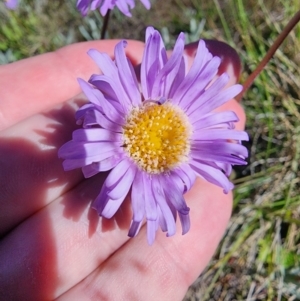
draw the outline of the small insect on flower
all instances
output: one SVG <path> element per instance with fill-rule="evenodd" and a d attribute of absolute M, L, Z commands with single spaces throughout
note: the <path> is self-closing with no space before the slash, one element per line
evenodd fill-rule
<path fill-rule="evenodd" d="M 112 10 L 115 6 L 126 16 L 131 17 L 130 9 L 133 9 L 135 6 L 135 0 L 77 0 L 77 9 L 81 12 L 82 16 L 86 16 L 89 10 L 96 10 L 98 7 L 102 16 L 105 16 L 109 10 Z M 145 7 L 149 10 L 151 5 L 151 4 L 149 0 L 140 0 Z"/>
<path fill-rule="evenodd" d="M 229 77 L 226 73 L 216 78 L 221 59 L 212 56 L 206 47 L 204 41 L 200 41 L 193 64 L 187 73 L 183 52 L 184 48 L 184 33 L 179 35 L 171 56 L 168 58 L 160 33 L 149 26 L 146 32 L 146 43 L 141 66 L 141 80 L 139 84 L 132 65 L 125 55 L 126 40 L 116 44 L 114 61 L 106 54 L 91 49 L 88 53 L 104 73 L 100 75 L 92 75 L 88 83 L 79 78 L 79 83 L 89 102 L 77 111 L 76 118 L 83 128 L 74 131 L 72 140 L 63 145 L 59 150 L 59 157 L 64 159 L 63 166 L 65 170 L 81 168 L 85 177 L 90 177 L 99 172 L 111 170 L 93 204 L 99 215 L 109 219 L 114 215 L 126 197 L 130 193 L 133 216 L 128 236 L 132 237 L 136 235 L 146 217 L 148 243 L 152 245 L 158 227 L 167 232 L 167 236 L 174 235 L 176 230 L 175 223 L 178 214 L 182 225 L 182 234 L 188 233 L 190 227 L 189 210 L 183 195 L 192 187 L 197 176 L 223 188 L 225 194 L 232 189 L 233 185 L 228 179 L 233 165 L 244 165 L 248 152 L 240 141 L 249 139 L 246 132 L 234 130 L 234 123 L 238 121 L 237 115 L 231 111 L 215 112 L 215 109 L 231 99 L 243 89 L 239 84 L 225 89 Z"/>

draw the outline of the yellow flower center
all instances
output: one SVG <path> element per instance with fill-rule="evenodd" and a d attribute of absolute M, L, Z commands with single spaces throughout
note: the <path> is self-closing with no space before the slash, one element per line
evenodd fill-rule
<path fill-rule="evenodd" d="M 158 173 L 166 172 L 177 166 L 181 163 L 187 161 L 190 148 L 190 137 L 192 133 L 191 126 L 185 113 L 178 107 L 167 102 L 162 105 L 152 102 L 148 102 L 142 106 L 133 108 L 127 118 L 127 122 L 123 129 L 124 143 L 124 147 L 129 155 L 141 169 L 149 173 L 157 174 Z"/>

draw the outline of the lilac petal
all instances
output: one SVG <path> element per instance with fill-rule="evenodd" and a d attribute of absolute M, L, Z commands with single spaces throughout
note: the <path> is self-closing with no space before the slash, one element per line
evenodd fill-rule
<path fill-rule="evenodd" d="M 141 2 L 145 7 L 145 8 L 149 10 L 151 6 L 151 4 L 149 0 L 140 0 Z"/>
<path fill-rule="evenodd" d="M 160 66 L 158 57 L 159 58 L 160 54 L 159 52 L 161 48 L 161 38 L 158 32 L 154 31 L 148 38 L 145 48 L 141 65 L 141 80 L 142 94 L 146 100 L 150 99 L 155 78 L 159 71 Z"/>
<path fill-rule="evenodd" d="M 116 200 L 125 196 L 128 194 L 129 190 L 131 187 L 136 173 L 136 169 L 132 164 L 132 166 L 128 168 L 128 169 L 120 179 L 118 182 L 119 183 L 108 192 L 108 196 L 113 200 Z"/>
<path fill-rule="evenodd" d="M 123 109 L 124 103 L 125 102 L 120 102 L 121 95 L 119 91 L 122 91 L 122 86 L 118 78 L 117 81 L 109 76 L 105 75 L 92 74 L 88 82 L 93 85 L 100 91 L 102 92 L 106 99 L 108 99 L 112 100 L 116 102 L 119 102 Z"/>
<path fill-rule="evenodd" d="M 104 81 L 102 84 L 98 84 L 101 86 L 101 91 L 96 87 L 90 86 L 90 84 L 95 85 L 93 81 L 95 80 L 96 83 L 101 82 L 101 80 L 104 75 L 92 75 L 88 83 L 83 80 L 79 78 L 78 80 L 79 84 L 89 100 L 93 103 L 100 112 L 107 114 L 112 118 L 111 115 L 116 116 L 116 119 L 119 118 L 123 119 L 123 113 L 124 115 L 123 109 L 118 99 L 116 93 L 112 89 L 110 85 Z M 117 82 L 117 86 L 121 87 L 121 84 L 118 78 L 118 73 L 116 73 L 115 77 L 111 77 Z M 82 108 L 78 109 L 81 110 Z"/>
<path fill-rule="evenodd" d="M 182 193 L 177 185 L 176 181 L 174 181 L 174 180 L 179 177 L 174 174 L 169 178 L 171 179 L 163 179 L 165 180 L 164 187 L 164 192 L 166 196 L 166 197 L 174 206 L 177 209 L 181 223 L 182 227 L 182 234 L 184 234 L 188 231 L 190 227 L 189 214 L 190 209 L 186 204 L 184 199 Z M 170 190 L 169 187 L 173 187 Z"/>
<path fill-rule="evenodd" d="M 179 217 L 181 222 L 182 228 L 182 235 L 186 234 L 190 229 L 190 218 L 188 212 L 187 214 L 183 214 L 179 212 Z"/>
<path fill-rule="evenodd" d="M 93 176 L 100 172 L 100 171 L 97 167 L 98 163 L 95 162 L 93 163 L 82 167 L 82 171 L 85 178 L 88 178 Z"/>
<path fill-rule="evenodd" d="M 173 172 L 172 170 L 169 175 L 169 179 L 166 179 L 169 181 L 173 183 L 173 185 L 175 185 L 180 189 L 181 193 L 182 196 L 183 194 L 184 193 L 186 188 L 185 184 L 182 180 L 178 175 L 178 174 Z"/>
<path fill-rule="evenodd" d="M 198 116 L 198 120 L 194 123 L 193 124 L 193 128 L 196 133 L 198 130 L 215 126 L 220 127 L 218 126 L 223 126 L 227 125 L 228 126 L 226 127 L 231 129 L 235 127 L 232 126 L 234 122 L 238 122 L 240 120 L 239 119 L 235 112 L 231 111 L 224 111 L 222 112 L 210 113 L 202 117 L 200 117 L 201 119 Z"/>
<path fill-rule="evenodd" d="M 227 140 L 243 140 L 248 141 L 249 138 L 247 133 L 244 131 L 239 131 L 235 130 L 235 131 L 227 129 L 200 129 L 202 130 L 195 131 L 192 136 L 192 140 L 197 142 L 198 141 L 210 141 L 222 139 Z"/>
<path fill-rule="evenodd" d="M 65 171 L 74 170 L 72 169 L 82 168 L 82 167 L 92 163 L 98 160 L 98 157 L 90 157 L 91 158 L 73 159 L 68 159 L 64 160 L 62 164 Z"/>
<path fill-rule="evenodd" d="M 123 1 L 125 0 L 121 1 L 120 0 L 115 2 L 117 7 L 118 7 L 118 8 L 124 15 L 128 17 L 132 17 L 132 16 L 129 10 L 128 5 L 129 4 L 125 3 L 129 1 Z M 135 7 L 134 6 L 134 2 L 132 7 L 131 5 L 131 8 Z"/>
<path fill-rule="evenodd" d="M 130 102 L 135 106 L 139 105 L 141 102 L 141 95 L 139 91 L 137 84 L 136 86 L 137 81 L 135 77 L 134 79 L 132 74 L 131 69 L 128 64 L 132 64 L 127 60 L 124 49 L 127 45 L 127 42 L 123 40 L 116 45 L 115 50 L 115 60 L 118 67 L 119 77 L 123 86 L 125 92 L 128 98 L 128 102 Z"/>
<path fill-rule="evenodd" d="M 100 216 L 105 216 L 103 217 L 109 216 L 114 209 L 118 209 L 124 200 L 126 196 L 125 195 L 123 199 L 121 198 L 118 200 L 111 200 L 107 195 L 108 191 L 109 193 L 109 188 L 104 184 L 101 189 L 100 193 L 95 200 L 92 205 L 92 206 L 97 212 Z M 106 211 L 103 215 L 103 212 L 106 207 Z M 113 216 L 113 215 L 114 214 L 110 215 Z"/>
<path fill-rule="evenodd" d="M 160 226 L 162 231 L 165 232 L 169 231 L 168 230 L 166 220 L 159 206 L 157 206 L 158 217 L 159 223 Z"/>
<path fill-rule="evenodd" d="M 81 121 L 83 120 L 85 115 L 89 110 L 93 110 L 96 109 L 95 105 L 90 103 L 86 104 L 85 104 L 80 108 L 76 111 L 75 115 L 76 123 L 80 125 L 82 125 L 83 122 Z"/>
<path fill-rule="evenodd" d="M 182 32 L 178 37 L 171 56 L 167 62 L 160 71 L 155 79 L 151 93 L 150 98 L 152 99 L 156 99 L 163 95 L 168 97 L 173 82 L 181 64 L 182 57 L 184 48 L 185 38 Z"/>
<path fill-rule="evenodd" d="M 174 95 L 177 90 L 179 85 L 181 84 L 185 77 L 186 71 L 186 64 L 184 58 L 182 58 L 181 61 L 177 74 L 173 81 L 172 86 L 171 84 L 170 90 L 168 94 L 169 98 L 172 99 L 172 103 L 174 103 L 173 99 L 174 97 Z"/>
<path fill-rule="evenodd" d="M 202 151 L 192 151 L 190 156 L 194 159 L 198 160 L 202 160 L 204 159 L 208 161 L 217 161 L 223 163 L 231 164 L 236 165 L 246 165 L 247 163 L 244 159 L 227 153 L 225 154 L 219 151 L 215 151 L 211 153 L 208 154 L 209 148 L 207 148 Z"/>
<path fill-rule="evenodd" d="M 148 39 L 153 35 L 155 36 L 155 44 L 157 41 L 158 51 L 158 56 L 155 58 L 157 59 L 159 68 L 161 68 L 166 64 L 168 60 L 167 53 L 165 48 L 164 43 L 160 34 L 152 27 L 148 27 L 146 31 L 146 40 L 145 38 L 146 44 L 146 48 L 149 46 L 154 46 L 150 44 L 154 42 L 152 42 Z M 149 54 L 151 54 L 151 50 L 150 48 Z M 157 73 L 159 70 L 158 68 Z M 143 65 L 143 60 L 142 63 Z"/>
<path fill-rule="evenodd" d="M 72 159 L 78 159 L 86 157 L 95 156 L 99 155 L 99 153 L 103 153 L 112 152 L 120 148 L 121 143 L 103 142 L 90 142 L 86 143 L 74 141 L 69 141 L 63 145 L 59 150 L 58 153 L 59 157 L 63 158 Z"/>
<path fill-rule="evenodd" d="M 131 9 L 135 7 L 135 0 L 126 0 L 127 3 Z"/>
<path fill-rule="evenodd" d="M 174 235 L 176 233 L 176 229 L 175 220 L 170 208 L 167 203 L 165 197 L 163 190 L 160 184 L 159 183 L 159 178 L 163 178 L 163 176 L 153 179 L 153 193 L 156 201 L 164 217 L 169 237 L 170 236 Z"/>
<path fill-rule="evenodd" d="M 100 216 L 101 215 L 104 208 L 108 201 L 107 195 L 108 189 L 105 184 L 101 188 L 100 192 L 92 204 L 92 208 L 94 208 L 97 212 Z"/>
<path fill-rule="evenodd" d="M 115 64 L 112 60 L 108 54 L 97 51 L 99 50 L 94 49 L 90 49 L 87 53 L 95 62 L 96 64 L 102 72 L 105 75 L 111 78 L 118 79 L 118 70 Z"/>
<path fill-rule="evenodd" d="M 83 122 L 83 126 L 85 127 L 89 127 L 97 125 L 103 127 L 103 128 L 113 132 L 121 132 L 122 130 L 122 128 L 120 124 L 116 124 L 116 123 L 110 120 L 100 112 L 96 110 L 90 110 L 92 109 L 85 111 L 85 114 Z"/>
<path fill-rule="evenodd" d="M 85 157 L 76 159 L 67 159 L 63 161 L 63 167 L 65 171 L 70 170 L 77 168 L 80 168 L 93 163 L 95 162 L 99 162 L 108 158 L 114 155 L 118 155 L 120 153 L 117 151 L 108 151 L 110 152 L 100 153 L 94 156 Z"/>
<path fill-rule="evenodd" d="M 184 188 L 180 187 L 178 184 L 178 179 L 180 182 L 180 178 L 177 175 L 173 174 L 168 177 L 161 177 L 161 181 L 163 188 L 164 193 L 167 199 L 173 204 L 177 211 L 183 214 L 187 214 L 190 210 L 187 206 L 185 201 L 183 197 L 183 192 Z M 172 187 L 172 189 L 169 188 Z"/>
<path fill-rule="evenodd" d="M 12 10 L 16 10 L 19 4 L 18 2 L 20 1 L 16 0 L 7 0 L 5 1 L 5 5 L 8 9 Z"/>
<path fill-rule="evenodd" d="M 110 189 L 111 189 L 116 186 L 116 185 L 127 171 L 130 167 L 133 164 L 127 159 L 128 158 L 124 159 L 111 171 L 107 178 L 105 182 L 105 185 Z"/>
<path fill-rule="evenodd" d="M 123 114 L 120 114 L 120 110 L 109 102 L 99 90 L 91 86 L 90 85 L 90 84 L 79 78 L 78 82 L 82 90 L 90 102 L 94 104 L 99 111 L 104 114 L 111 120 L 115 121 L 118 124 L 124 125 L 124 119 Z"/>
<path fill-rule="evenodd" d="M 94 10 L 98 8 L 100 8 L 100 12 L 103 17 L 107 14 L 109 10 L 112 10 L 116 5 L 120 11 L 125 15 L 131 18 L 131 14 L 129 10 L 130 9 L 134 8 L 135 4 L 135 0 L 78 0 L 77 3 L 77 8 L 81 13 L 84 17 L 86 15 L 89 10 Z M 148 9 L 150 8 L 151 4 L 148 0 L 140 0 L 144 6 Z"/>
<path fill-rule="evenodd" d="M 169 207 L 173 216 L 174 221 L 176 222 L 177 218 L 177 211 L 173 204 L 167 199 L 166 200 L 167 204 Z"/>
<path fill-rule="evenodd" d="M 233 185 L 224 174 L 223 172 L 217 169 L 205 164 L 197 162 L 196 160 L 192 160 L 190 163 L 191 166 L 200 177 L 206 180 L 211 183 L 223 188 L 224 189 L 224 193 L 228 193 L 229 191 L 233 189 Z"/>
<path fill-rule="evenodd" d="M 105 16 L 107 14 L 108 10 L 110 10 L 114 8 L 115 4 L 113 4 L 112 0 L 104 0 L 100 8 L 100 12 L 102 16 Z"/>
<path fill-rule="evenodd" d="M 205 45 L 205 42 L 202 40 L 200 40 L 198 46 L 197 52 L 192 65 L 189 72 L 188 73 L 181 83 L 176 87 L 178 88 L 175 94 L 174 95 L 174 100 L 176 100 L 175 104 L 178 104 L 182 99 L 182 98 L 187 91 L 191 88 L 197 78 L 197 77 L 202 70 L 204 66 L 212 57 Z"/>
<path fill-rule="evenodd" d="M 78 8 L 76 9 L 80 11 L 82 16 L 86 16 L 88 12 L 89 8 L 89 1 L 85 0 L 78 0 L 76 6 Z"/>
<path fill-rule="evenodd" d="M 152 245 L 155 240 L 156 233 L 158 226 L 157 228 L 158 221 L 147 220 L 147 240 L 149 245 Z"/>
<path fill-rule="evenodd" d="M 201 115 L 205 114 L 219 107 L 233 98 L 241 92 L 243 88 L 241 85 L 234 85 L 224 90 L 219 93 L 214 97 L 210 99 L 205 100 L 205 105 L 203 105 L 199 108 L 197 110 L 195 113 Z"/>
<path fill-rule="evenodd" d="M 148 43 L 148 39 L 152 36 L 155 30 L 154 29 L 152 26 L 148 26 L 146 29 L 145 38 L 145 42 Z"/>
<path fill-rule="evenodd" d="M 100 90 L 101 90 L 104 95 L 109 98 L 112 99 L 120 104 L 122 108 L 124 113 L 128 113 L 128 108 L 131 104 L 126 96 L 126 93 L 125 93 L 122 85 L 117 81 L 107 76 L 103 75 L 92 75 L 89 81 L 89 82 L 95 86 Z"/>
<path fill-rule="evenodd" d="M 113 168 L 123 159 L 123 156 L 121 155 L 115 155 L 103 160 L 100 162 L 95 162 L 89 165 L 85 166 L 82 167 L 82 171 L 86 179 L 100 172 L 111 170 Z"/>
<path fill-rule="evenodd" d="M 117 211 L 120 207 L 124 200 L 126 196 L 127 195 L 123 195 L 121 198 L 114 200 L 108 199 L 107 204 L 106 202 L 105 206 L 102 211 L 101 216 L 102 216 L 108 219 L 112 217 Z"/>
<path fill-rule="evenodd" d="M 119 208 L 126 197 L 130 188 L 136 171 L 135 167 L 130 168 L 130 162 L 125 159 L 118 164 L 110 173 L 105 181 L 101 191 L 103 193 L 99 197 L 97 203 L 94 204 L 98 208 L 97 210 L 101 209 L 100 214 L 107 218 L 111 218 L 116 212 Z M 127 168 L 125 167 L 127 163 Z M 100 199 L 100 197 L 105 199 Z"/>
<path fill-rule="evenodd" d="M 129 237 L 135 237 L 138 233 L 141 227 L 142 223 L 143 222 L 137 222 L 133 220 L 131 222 L 130 228 L 128 234 Z"/>
<path fill-rule="evenodd" d="M 181 108 L 188 111 L 188 109 L 194 102 L 198 103 L 199 99 L 204 92 L 208 85 L 216 75 L 220 64 L 220 58 L 216 57 L 213 57 L 205 66 L 202 71 L 197 77 L 194 82 L 193 86 L 191 86 L 187 91 L 183 91 L 185 92 L 182 98 L 179 102 Z"/>
<path fill-rule="evenodd" d="M 227 175 L 225 176 L 229 176 L 231 172 L 232 168 L 232 165 L 228 163 L 224 163 L 211 161 L 206 161 L 205 158 L 203 160 L 197 159 L 196 161 L 202 164 L 211 166 L 212 167 L 218 170 L 224 171 L 223 172 Z"/>
<path fill-rule="evenodd" d="M 96 94 L 97 92 L 100 97 L 101 97 L 102 93 L 91 86 L 89 86 L 91 85 L 80 78 L 77 79 L 77 80 L 82 90 L 90 102 L 97 106 L 101 106 L 100 105 L 97 95 Z"/>
<path fill-rule="evenodd" d="M 93 10 L 97 9 L 97 7 L 101 4 L 103 0 L 91 0 L 91 10 Z M 107 2 L 107 0 L 104 0 L 104 2 Z"/>
<path fill-rule="evenodd" d="M 137 77 L 137 72 L 133 66 L 130 60 L 126 57 L 127 61 L 127 63 L 129 67 L 131 74 L 132 79 L 134 83 L 138 90 L 139 94 L 137 99 L 133 100 L 132 101 L 133 104 L 137 105 L 141 105 L 142 99 L 142 97 L 140 89 L 140 84 Z"/>
<path fill-rule="evenodd" d="M 143 178 L 143 190 L 144 194 L 145 208 L 146 216 L 147 220 L 155 220 L 158 218 L 157 211 L 157 207 L 154 197 L 153 199 L 152 184 L 152 180 L 148 174 L 143 172 L 142 174 Z"/>
<path fill-rule="evenodd" d="M 224 172 L 226 176 L 230 176 L 230 175 L 232 171 L 232 165 L 227 163 L 215 162 L 216 165 L 218 169 L 224 170 L 222 171 Z"/>
<path fill-rule="evenodd" d="M 145 214 L 145 200 L 144 202 L 145 197 L 143 187 L 143 177 L 142 173 L 138 171 L 135 176 L 135 178 L 132 185 L 131 196 L 131 200 L 133 215 L 133 221 L 136 222 L 140 223 L 143 219 Z"/>
<path fill-rule="evenodd" d="M 72 139 L 75 141 L 82 141 L 80 142 L 92 141 L 121 142 L 122 140 L 123 135 L 119 133 L 112 132 L 108 130 L 100 128 L 92 128 L 88 129 L 78 129 L 74 131 L 72 135 Z"/>
<path fill-rule="evenodd" d="M 193 103 L 188 109 L 186 113 L 190 116 L 190 119 L 192 113 L 196 114 L 198 111 L 200 107 L 205 106 L 205 105 L 208 101 L 209 100 L 217 96 L 225 87 L 230 79 L 228 73 L 224 73 L 216 79 L 209 88 L 206 89 L 206 90 L 201 96 L 198 101 Z M 198 114 L 198 116 L 204 116 L 199 114 Z"/>
<path fill-rule="evenodd" d="M 178 175 L 184 184 L 185 186 L 184 192 L 189 191 L 190 189 L 193 185 L 196 179 L 196 177 L 195 173 L 188 164 L 182 164 L 181 166 L 173 170 L 174 173 Z"/>
<path fill-rule="evenodd" d="M 210 142 L 203 142 L 197 141 L 199 142 L 193 143 L 190 154 L 191 157 L 202 160 L 204 159 L 210 161 L 214 161 L 233 164 L 239 164 L 244 165 L 247 163 L 243 160 L 248 156 L 248 151 L 246 147 L 237 143 L 219 142 L 208 143 Z"/>

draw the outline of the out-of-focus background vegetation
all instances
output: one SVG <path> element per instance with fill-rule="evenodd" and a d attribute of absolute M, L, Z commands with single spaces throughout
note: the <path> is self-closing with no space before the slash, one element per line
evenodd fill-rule
<path fill-rule="evenodd" d="M 262 300 L 300 300 L 300 173 L 299 169 L 300 147 L 300 25 L 298 25 L 289 36 L 251 88 L 244 97 L 243 103 L 247 114 L 247 130 L 251 138 L 249 149 L 251 153 L 248 167 L 236 170 L 233 180 L 236 186 L 233 215 L 224 237 L 211 263 L 187 293 L 185 300 L 245 300 L 249 301 Z M 160 30 L 168 47 L 172 47 L 177 34 L 182 31 L 187 32 L 187 43 L 202 38 L 218 39 L 228 43 L 236 49 L 242 59 L 243 71 L 240 81 L 243 82 L 261 60 L 268 49 L 287 23 L 299 8 L 299 0 L 213 0 L 209 1 L 193 0 L 153 0 L 152 10 L 146 11 L 139 2 L 132 12 L 133 18 L 126 18 L 116 10 L 112 12 L 107 38 L 126 38 L 143 40 L 146 26 L 152 25 Z M 83 19 L 75 8 L 75 0 L 20 0 L 20 5 L 17 11 L 9 11 L 0 2 L 0 64 L 6 63 L 56 49 L 70 43 L 99 38 L 102 19 L 98 12 L 91 13 Z"/>

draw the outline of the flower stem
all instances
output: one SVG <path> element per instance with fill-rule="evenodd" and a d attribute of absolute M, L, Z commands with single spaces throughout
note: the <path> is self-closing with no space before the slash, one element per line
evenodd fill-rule
<path fill-rule="evenodd" d="M 293 17 L 279 35 L 262 60 L 256 68 L 250 75 L 246 80 L 243 85 L 243 89 L 241 93 L 240 94 L 236 96 L 236 100 L 239 102 L 243 96 L 244 94 L 249 88 L 252 84 L 256 77 L 259 75 L 266 65 L 270 60 L 276 51 L 281 45 L 282 43 L 291 31 L 297 24 L 300 20 L 300 9 Z"/>
<path fill-rule="evenodd" d="M 108 26 L 110 16 L 110 12 L 111 10 L 109 9 L 103 20 L 103 26 L 101 32 L 101 38 L 102 40 L 106 38 L 105 37 Z"/>

